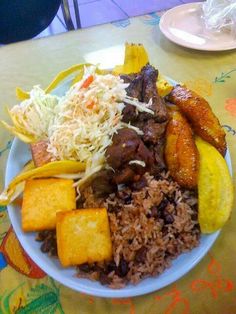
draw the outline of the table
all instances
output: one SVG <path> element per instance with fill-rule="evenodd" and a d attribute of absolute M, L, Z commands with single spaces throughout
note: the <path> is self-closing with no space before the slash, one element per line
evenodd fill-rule
<path fill-rule="evenodd" d="M 6 118 L 4 105 L 15 105 L 15 87 L 20 86 L 27 90 L 31 89 L 33 85 L 40 83 L 44 88 L 58 72 L 74 64 L 86 61 L 98 63 L 107 68 L 122 62 L 125 41 L 143 43 L 147 49 L 152 63 L 164 74 L 187 85 L 209 100 L 226 131 L 234 172 L 236 168 L 236 154 L 234 149 L 236 141 L 236 91 L 235 87 L 236 69 L 236 51 L 212 53 L 188 50 L 171 43 L 161 35 L 158 25 L 160 12 L 153 14 L 84 30 L 75 31 L 53 37 L 14 44 L 0 48 L 0 119 Z M 19 313 L 108 313 L 117 314 L 121 313 L 138 314 L 144 313 L 155 314 L 159 313 L 174 314 L 196 314 L 200 313 L 229 314 L 236 312 L 236 226 L 236 205 L 232 215 L 210 252 L 191 272 L 173 284 L 157 292 L 141 297 L 125 299 L 102 299 L 84 295 L 73 291 L 55 282 L 49 278 L 36 267 L 22 251 L 10 225 L 5 207 L 0 208 L 0 281 L 0 313 L 14 313 L 18 309 Z M 0 136 L 0 157 L 1 187 L 2 189 L 6 161 L 12 138 L 5 130 L 1 129 Z"/>

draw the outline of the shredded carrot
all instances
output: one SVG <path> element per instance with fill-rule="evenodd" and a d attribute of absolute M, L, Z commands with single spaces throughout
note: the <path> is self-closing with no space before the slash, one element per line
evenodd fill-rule
<path fill-rule="evenodd" d="M 91 83 L 93 82 L 94 78 L 91 74 L 84 82 L 81 87 L 82 88 L 88 88 Z"/>
<path fill-rule="evenodd" d="M 113 120 L 113 126 L 115 126 L 119 121 L 119 117 L 115 117 Z"/>
<path fill-rule="evenodd" d="M 95 104 L 95 102 L 93 101 L 89 101 L 86 106 L 88 109 L 93 109 L 93 108 Z"/>

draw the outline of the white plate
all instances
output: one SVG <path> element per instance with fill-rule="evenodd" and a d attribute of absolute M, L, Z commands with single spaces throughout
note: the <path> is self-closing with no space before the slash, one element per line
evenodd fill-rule
<path fill-rule="evenodd" d="M 155 291 L 164 287 L 172 283 L 180 278 L 190 271 L 205 255 L 209 250 L 219 235 L 220 231 L 214 233 L 209 235 L 202 235 L 200 241 L 200 245 L 189 252 L 181 255 L 173 261 L 172 266 L 156 278 L 147 278 L 135 286 L 130 284 L 123 288 L 118 290 L 114 290 L 104 286 L 99 283 L 88 280 L 75 277 L 76 272 L 75 268 L 62 268 L 59 262 L 56 258 L 52 258 L 40 251 L 40 243 L 35 241 L 36 233 L 23 233 L 21 226 L 21 215 L 20 208 L 16 205 L 12 204 L 8 206 L 8 212 L 12 225 L 19 240 L 25 250 L 35 263 L 46 273 L 57 281 L 74 290 L 96 296 L 118 298 L 129 297 L 141 295 Z M 17 139 L 14 139 L 9 155 L 7 163 L 5 181 L 7 186 L 10 182 L 21 170 L 27 161 L 31 160 L 31 154 L 28 146 Z M 53 92 L 58 95 L 62 95 L 67 90 L 69 85 L 64 84 Z M 226 152 L 226 160 L 231 173 L 232 174 L 231 160 L 229 151 Z M 175 81 L 168 79 L 171 84 L 176 85 Z"/>
<path fill-rule="evenodd" d="M 223 32 L 212 32 L 206 29 L 203 19 L 201 18 L 202 14 L 202 2 L 195 3 L 191 3 L 178 6 L 173 8 L 169 10 L 161 17 L 160 24 L 160 29 L 163 34 L 171 41 L 182 46 L 198 50 L 215 51 L 231 50 L 236 48 L 236 39 L 231 33 Z"/>

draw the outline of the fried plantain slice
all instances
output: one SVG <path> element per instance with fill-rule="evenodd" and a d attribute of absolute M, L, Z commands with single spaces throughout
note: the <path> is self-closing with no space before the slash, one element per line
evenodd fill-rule
<path fill-rule="evenodd" d="M 176 86 L 172 91 L 169 96 L 169 100 L 178 106 L 181 111 L 186 117 L 190 122 L 193 128 L 194 132 L 198 135 L 203 139 L 212 145 L 224 156 L 226 151 L 225 133 L 220 124 L 219 121 L 213 112 L 209 104 L 205 99 L 194 92 L 182 86 Z"/>
<path fill-rule="evenodd" d="M 174 108 L 175 109 L 169 109 L 170 116 L 170 120 L 167 126 L 166 133 L 165 157 L 166 163 L 171 175 L 177 182 L 181 186 L 187 188 L 192 189 L 197 187 L 198 178 L 199 160 L 199 156 L 197 148 L 194 139 L 192 130 L 187 121 L 180 112 Z"/>
<path fill-rule="evenodd" d="M 202 233 L 211 233 L 216 231 L 223 227 L 230 217 L 232 211 L 234 195 L 234 188 L 231 176 L 226 161 L 216 149 L 211 145 L 198 137 L 196 139 L 196 143 L 200 156 L 200 163 L 198 181 L 198 219 L 200 227 Z"/>

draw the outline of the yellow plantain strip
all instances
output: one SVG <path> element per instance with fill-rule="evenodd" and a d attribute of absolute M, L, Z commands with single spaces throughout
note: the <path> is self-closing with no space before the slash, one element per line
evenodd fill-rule
<path fill-rule="evenodd" d="M 19 174 L 21 174 L 30 170 L 34 169 L 35 168 L 35 164 L 34 164 L 33 160 L 30 160 L 30 161 L 26 163 L 22 170 L 21 170 Z"/>
<path fill-rule="evenodd" d="M 15 127 L 11 126 L 4 121 L 2 120 L 1 119 L 0 123 L 10 132 L 16 136 L 21 140 L 26 143 L 31 143 L 35 141 L 35 138 L 32 136 L 26 135 L 18 131 Z"/>
<path fill-rule="evenodd" d="M 30 97 L 29 93 L 23 90 L 19 87 L 16 87 L 16 95 L 17 99 L 22 101 L 26 99 L 29 99 Z"/>
<path fill-rule="evenodd" d="M 22 192 L 23 184 L 22 184 L 25 180 L 29 179 L 47 177 L 51 177 L 55 175 L 66 174 L 73 174 L 85 171 L 85 164 L 80 162 L 67 160 L 63 161 L 59 161 L 51 162 L 41 167 L 33 168 L 32 170 L 32 164 L 26 165 L 29 169 L 22 172 L 12 180 L 8 187 L 0 194 L 0 205 L 4 206 L 10 203 Z"/>
<path fill-rule="evenodd" d="M 15 199 L 23 192 L 24 188 L 24 184 L 25 186 L 24 182 L 21 182 L 21 183 L 17 185 L 15 190 L 12 196 L 12 199 Z M 23 173 L 33 169 L 35 168 L 34 163 L 32 160 L 28 162 L 23 168 L 20 172 L 18 176 Z M 1 194 L 0 197 L 0 202 L 2 206 L 5 206 L 9 204 L 9 202 L 4 202 L 4 196 L 2 200 L 1 198 Z"/>
<path fill-rule="evenodd" d="M 80 70 L 83 70 L 85 66 L 91 66 L 91 64 L 86 63 L 84 64 L 78 64 L 71 67 L 65 70 L 60 72 L 53 80 L 45 90 L 46 93 L 48 93 L 52 91 L 57 85 L 67 77 L 73 73 Z"/>
<path fill-rule="evenodd" d="M 85 69 L 84 68 L 84 66 L 91 66 L 91 64 L 87 63 L 83 64 L 78 64 L 71 67 L 65 70 L 58 73 L 58 74 L 52 81 L 45 90 L 46 94 L 47 93 L 51 92 L 54 88 L 58 86 L 58 84 L 62 81 L 67 77 L 73 73 L 77 71 Z M 30 98 L 30 94 L 19 87 L 17 87 L 16 90 L 16 95 L 18 99 L 22 101 Z M 81 72 L 78 76 L 76 82 L 79 81 L 79 77 L 81 77 L 80 80 L 82 78 L 81 73 L 83 73 L 83 71 L 81 71 Z"/>

